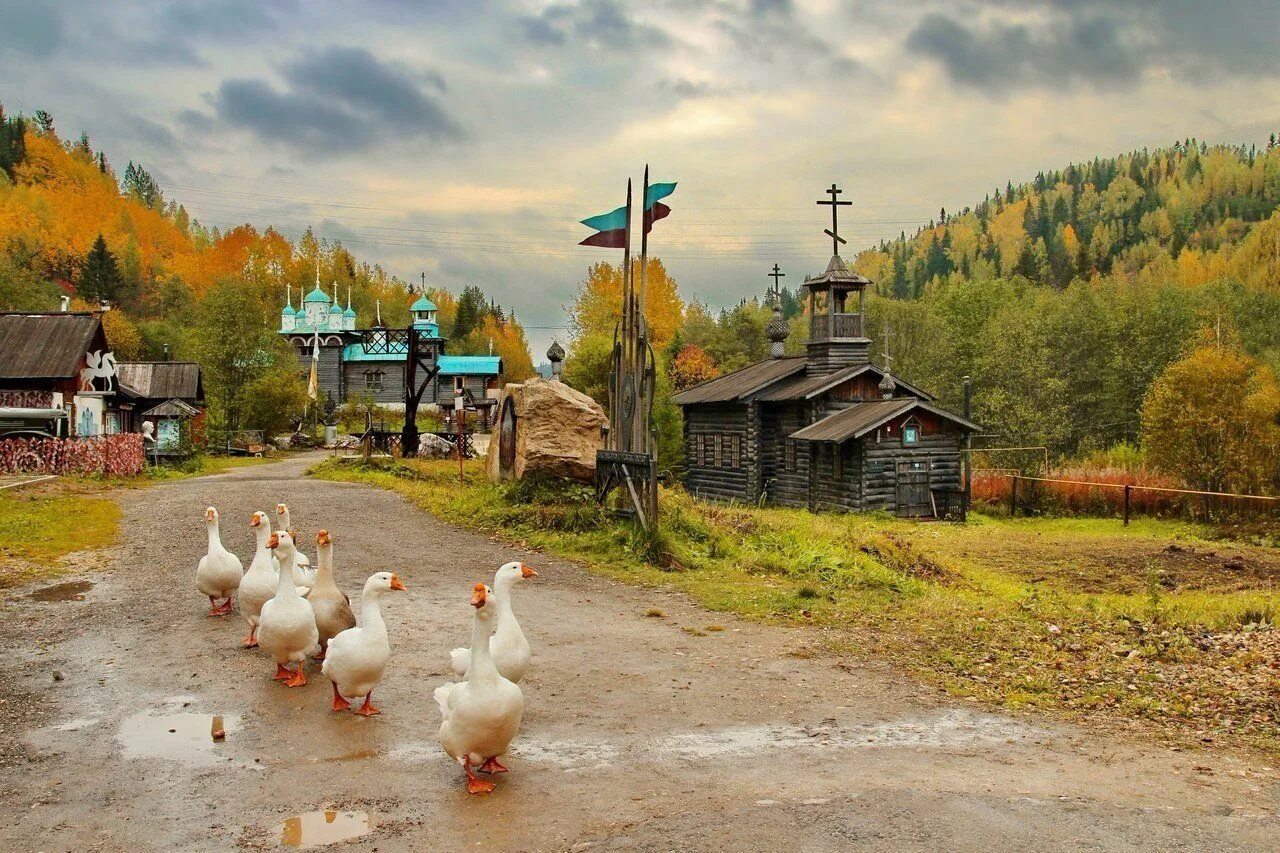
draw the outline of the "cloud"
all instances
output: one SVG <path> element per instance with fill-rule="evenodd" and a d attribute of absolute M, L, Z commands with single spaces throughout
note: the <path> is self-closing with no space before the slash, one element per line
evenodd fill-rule
<path fill-rule="evenodd" d="M 1095 87 L 1122 87 L 1136 83 L 1148 68 L 1162 67 L 1185 79 L 1203 82 L 1203 77 L 1227 74 L 1266 74 L 1273 77 L 1279 72 L 1280 28 L 1261 24 L 1274 18 L 1275 8 L 1265 0 L 1223 0 L 1212 4 L 1166 3 L 1155 0 L 1137 0 L 1123 5 L 1097 0 L 1008 0 L 985 8 L 988 14 L 929 13 L 910 32 L 905 43 L 908 52 L 937 61 L 955 83 L 997 94 L 1028 88 L 1060 87 L 1065 83 L 1081 83 Z"/>
<path fill-rule="evenodd" d="M 416 72 L 400 65 L 381 62 L 365 48 L 335 46 L 307 51 L 281 68 L 281 76 L 287 87 L 283 91 L 261 78 L 235 78 L 224 81 L 211 99 L 217 119 L 225 124 L 243 127 L 265 141 L 284 145 L 308 154 L 341 154 L 364 150 L 378 141 L 411 140 L 449 141 L 463 137 L 462 128 L 422 86 L 426 85 L 441 92 L 446 88 L 443 78 L 435 72 Z M 198 124 L 198 120 L 187 119 L 188 125 Z"/>
<path fill-rule="evenodd" d="M 1004 90 L 1082 80 L 1096 84 L 1124 83 L 1135 79 L 1141 70 L 1134 51 L 1122 42 L 1115 20 L 1093 16 L 1037 32 L 1028 25 L 996 22 L 982 26 L 960 23 L 941 13 L 926 15 L 905 41 L 908 50 L 938 60 L 952 79 L 958 83 L 990 90 Z"/>
<path fill-rule="evenodd" d="M 22 0 L 0 0 L 0 57 L 9 51 L 34 57 L 44 57 L 52 55 L 62 46 L 65 36 L 64 23 L 58 7 L 33 4 Z"/>
<path fill-rule="evenodd" d="M 624 50 L 666 46 L 671 38 L 660 28 L 638 22 L 628 15 L 625 5 L 617 0 L 584 0 L 579 4 L 557 3 L 548 6 L 536 15 L 521 17 L 517 22 L 526 41 L 536 46 L 561 46 L 573 41 L 580 41 L 593 48 Z"/>

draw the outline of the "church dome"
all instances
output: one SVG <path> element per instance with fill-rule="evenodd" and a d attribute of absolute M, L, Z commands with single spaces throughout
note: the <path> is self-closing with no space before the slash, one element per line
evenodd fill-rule
<path fill-rule="evenodd" d="M 342 308 L 335 300 L 329 308 L 329 314 L 337 314 L 341 315 L 343 312 Z"/>
<path fill-rule="evenodd" d="M 422 295 L 410 308 L 410 312 L 421 312 L 436 311 L 437 307 L 426 295 Z"/>
<path fill-rule="evenodd" d="M 789 335 L 789 322 L 783 317 L 779 306 L 775 305 L 772 318 L 767 323 L 765 327 L 765 333 L 769 340 L 776 343 L 780 343 L 785 341 Z"/>
<path fill-rule="evenodd" d="M 329 304 L 331 301 L 330 297 L 318 286 L 304 297 L 303 303 L 320 303 Z"/>
<path fill-rule="evenodd" d="M 348 307 L 343 313 L 345 317 L 354 319 L 357 315 L 353 307 Z"/>
<path fill-rule="evenodd" d="M 896 382 L 888 372 L 886 372 L 878 385 L 878 388 L 884 398 L 887 399 L 892 398 L 896 390 Z"/>
<path fill-rule="evenodd" d="M 286 305 L 281 312 L 282 316 L 288 316 L 292 317 L 296 316 L 299 312 L 293 309 L 291 305 Z"/>

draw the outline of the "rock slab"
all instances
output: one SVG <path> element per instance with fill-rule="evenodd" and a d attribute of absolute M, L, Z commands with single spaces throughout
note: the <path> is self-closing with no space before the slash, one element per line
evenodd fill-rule
<path fill-rule="evenodd" d="M 486 466 L 491 481 L 519 479 L 533 473 L 585 482 L 594 482 L 596 451 L 604 447 L 603 430 L 608 420 L 602 408 L 594 399 L 558 381 L 534 378 L 525 382 L 505 386 L 499 406 L 497 422 L 492 433 Z M 514 441 L 509 435 L 506 441 L 514 443 L 514 452 L 503 453 L 503 433 L 508 405 L 514 414 Z"/>

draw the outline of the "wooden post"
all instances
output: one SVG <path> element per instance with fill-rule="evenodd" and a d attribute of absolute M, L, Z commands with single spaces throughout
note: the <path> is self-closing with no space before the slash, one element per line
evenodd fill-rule
<path fill-rule="evenodd" d="M 463 469 L 464 449 L 463 445 L 464 399 L 462 394 L 455 395 L 455 417 L 457 421 L 457 447 L 459 467 L 459 483 L 463 485 Z"/>
<path fill-rule="evenodd" d="M 1010 509 L 1010 517 L 1012 518 L 1016 516 L 1017 503 L 1017 492 L 1019 477 L 1016 473 L 1011 478 Z"/>
<path fill-rule="evenodd" d="M 1123 525 L 1128 527 L 1130 519 L 1132 484 L 1125 484 L 1123 492 Z"/>

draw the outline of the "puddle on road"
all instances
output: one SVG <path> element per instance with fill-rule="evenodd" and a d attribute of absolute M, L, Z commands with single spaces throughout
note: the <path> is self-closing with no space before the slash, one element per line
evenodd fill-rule
<path fill-rule="evenodd" d="M 373 829 L 368 813 L 361 811 L 326 811 L 310 812 L 288 818 L 280 828 L 280 843 L 285 846 L 305 848 L 314 847 L 351 840 L 369 834 Z"/>
<path fill-rule="evenodd" d="M 155 714 L 143 713 L 127 718 L 117 733 L 126 759 L 149 758 L 161 758 L 189 764 L 212 764 L 225 762 L 229 755 L 224 739 L 239 729 L 239 718 L 235 716 L 193 713 Z M 214 732 L 219 728 L 223 730 L 224 737 L 215 739 Z"/>
<path fill-rule="evenodd" d="M 33 600 L 44 602 L 84 601 L 86 593 L 94 587 L 96 583 L 89 581 L 70 581 L 41 588 L 29 593 L 27 597 Z"/>

